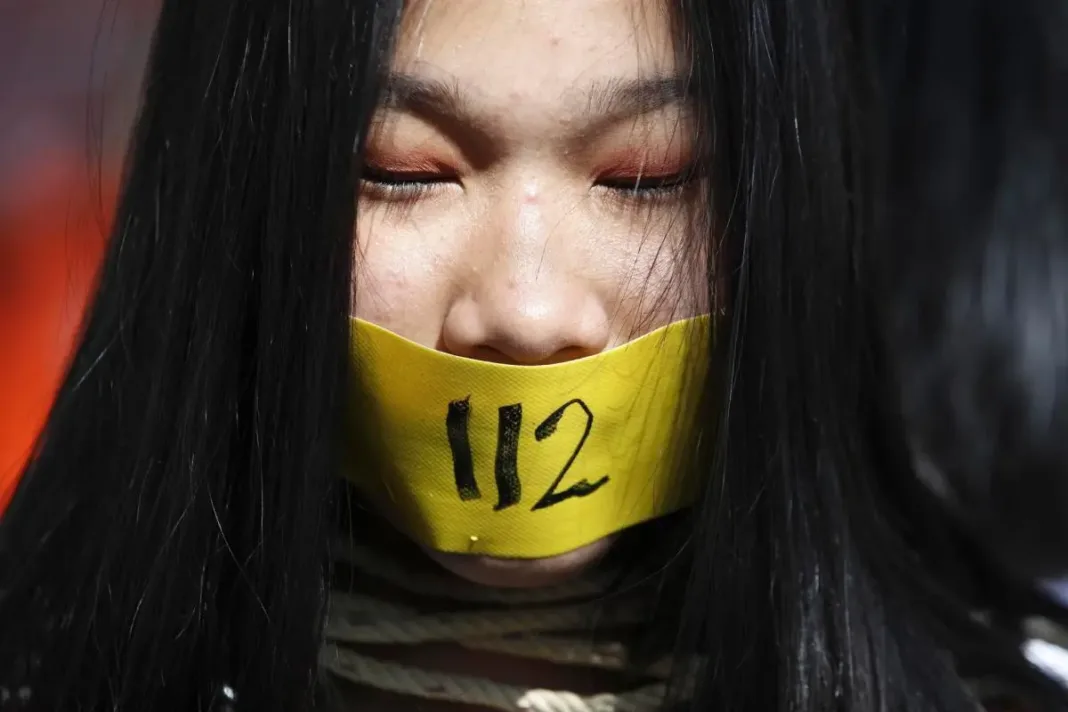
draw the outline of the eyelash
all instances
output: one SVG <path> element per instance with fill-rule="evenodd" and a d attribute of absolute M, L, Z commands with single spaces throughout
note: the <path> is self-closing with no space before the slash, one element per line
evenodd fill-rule
<path fill-rule="evenodd" d="M 363 186 L 377 197 L 388 200 L 405 201 L 414 201 L 423 197 L 445 185 L 456 181 L 456 177 L 446 174 L 419 172 L 395 172 L 366 167 L 362 177 Z M 678 173 L 665 176 L 620 177 L 600 180 L 596 186 L 613 192 L 617 198 L 633 202 L 649 202 L 672 197 L 683 191 L 695 178 L 692 168 Z"/>
<path fill-rule="evenodd" d="M 614 197 L 637 203 L 652 202 L 675 197 L 689 186 L 695 178 L 694 169 L 688 168 L 678 173 L 667 175 L 624 177 L 608 179 L 601 179 L 598 185 L 613 192 Z"/>

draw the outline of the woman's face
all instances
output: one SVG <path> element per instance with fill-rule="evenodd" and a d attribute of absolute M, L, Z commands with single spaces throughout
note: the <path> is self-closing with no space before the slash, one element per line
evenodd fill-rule
<path fill-rule="evenodd" d="M 586 356 L 620 345 L 645 332 L 704 310 L 704 257 L 700 254 L 679 255 L 690 234 L 692 126 L 664 3 L 639 0 L 414 0 L 407 5 L 390 77 L 366 147 L 357 225 L 354 314 L 421 344 L 464 357 L 513 364 L 548 364 Z M 562 556 L 532 561 L 431 553 L 460 576 L 491 585 L 534 586 L 557 582 L 594 561 L 611 545 L 607 539 Z"/>

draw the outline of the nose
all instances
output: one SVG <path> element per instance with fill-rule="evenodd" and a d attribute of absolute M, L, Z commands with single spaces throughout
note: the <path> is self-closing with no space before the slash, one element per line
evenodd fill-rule
<path fill-rule="evenodd" d="M 581 228 L 571 223 L 566 215 L 554 215 L 536 190 L 530 189 L 514 200 L 501 202 L 489 220 L 481 221 L 483 227 L 471 235 L 467 273 L 447 311 L 442 334 L 443 349 L 460 356 L 496 362 L 529 365 L 557 363 L 598 353 L 608 346 L 610 335 L 609 320 L 589 262 L 573 245 L 581 240 L 568 240 L 568 230 Z"/>
<path fill-rule="evenodd" d="M 557 363 L 587 356 L 603 351 L 607 343 L 607 320 L 596 306 L 576 295 L 502 284 L 500 289 L 486 290 L 479 295 L 458 300 L 449 311 L 443 330 L 443 344 L 446 351 L 464 357 L 496 362 L 529 365 Z"/>

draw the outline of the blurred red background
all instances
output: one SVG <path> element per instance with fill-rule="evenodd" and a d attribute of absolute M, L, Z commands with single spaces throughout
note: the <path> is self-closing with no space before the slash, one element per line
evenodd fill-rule
<path fill-rule="evenodd" d="M 66 363 L 106 240 L 129 129 L 136 110 L 139 86 L 159 0 L 8 0 L 0 3 L 0 512 L 7 502 L 49 408 Z"/>

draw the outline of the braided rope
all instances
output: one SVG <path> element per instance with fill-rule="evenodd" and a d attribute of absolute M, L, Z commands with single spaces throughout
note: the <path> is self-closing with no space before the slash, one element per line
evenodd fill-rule
<path fill-rule="evenodd" d="M 649 666 L 638 668 L 630 663 L 623 645 L 618 642 L 607 642 L 584 644 L 577 639 L 560 636 L 539 636 L 534 637 L 474 639 L 456 641 L 463 647 L 484 652 L 493 652 L 518 657 L 541 660 L 562 665 L 578 665 L 609 670 L 627 670 L 662 679 L 669 677 L 671 672 L 671 659 L 663 659 Z"/>
<path fill-rule="evenodd" d="M 368 596 L 335 593 L 326 629 L 326 638 L 335 642 L 413 644 L 497 637 L 501 635 L 557 631 L 587 628 L 599 612 L 597 608 L 586 604 L 539 610 L 510 610 L 468 611 L 406 616 L 403 608 Z M 642 612 L 636 607 L 628 607 L 611 616 L 611 624 L 633 624 L 642 621 Z M 347 611 L 357 622 L 348 619 Z"/>
<path fill-rule="evenodd" d="M 391 662 L 384 662 L 329 643 L 320 654 L 320 665 L 341 677 L 355 683 L 369 685 L 381 690 L 415 696 L 423 699 L 456 702 L 478 705 L 505 712 L 653 712 L 662 701 L 666 689 L 661 684 L 651 685 L 617 695 L 606 694 L 584 697 L 565 691 L 530 689 L 499 683 L 482 678 L 437 672 Z"/>
<path fill-rule="evenodd" d="M 615 579 L 611 571 L 548 589 L 496 589 L 477 586 L 430 567 L 406 567 L 403 561 L 385 556 L 376 549 L 351 542 L 340 547 L 339 558 L 365 574 L 407 592 L 436 601 L 461 602 L 470 605 L 508 606 L 501 608 L 425 613 L 414 607 L 363 594 L 332 591 L 320 661 L 321 668 L 352 682 L 385 691 L 425 699 L 471 704 L 506 712 L 651 712 L 661 705 L 666 689 L 661 682 L 616 694 L 608 693 L 584 697 L 565 690 L 530 689 L 481 677 L 448 673 L 379 659 L 352 646 L 384 644 L 417 646 L 426 643 L 451 642 L 470 649 L 566 665 L 634 672 L 661 679 L 667 678 L 668 663 L 662 662 L 647 670 L 635 670 L 629 663 L 622 643 L 585 641 L 580 631 L 590 631 L 594 623 L 604 626 L 630 626 L 643 621 L 644 611 L 636 604 L 604 607 L 597 602 Z"/>
<path fill-rule="evenodd" d="M 664 659 L 643 670 L 629 664 L 624 646 L 617 642 L 592 642 L 567 632 L 588 629 L 593 618 L 601 612 L 593 603 L 567 605 L 544 609 L 504 609 L 422 614 L 412 608 L 368 596 L 335 592 L 332 596 L 326 631 L 327 642 L 320 653 L 321 668 L 343 679 L 380 690 L 422 699 L 475 705 L 503 712 L 655 712 L 664 701 L 672 661 Z M 530 689 L 473 675 L 454 674 L 376 659 L 342 644 L 385 643 L 415 645 L 431 642 L 452 642 L 468 649 L 541 660 L 553 663 L 633 672 L 662 681 L 621 692 L 583 696 L 564 690 Z M 351 558 L 368 564 L 372 572 L 403 589 L 426 595 L 427 590 L 453 601 L 473 601 L 517 605 L 596 595 L 600 592 L 594 585 L 579 585 L 538 592 L 481 589 L 429 574 L 408 572 L 365 549 Z M 982 699 L 1016 692 L 1002 680 L 982 678 L 965 681 L 980 710 Z M 1060 629 L 1043 621 L 1029 621 L 1028 633 L 1038 638 L 1053 639 L 1062 646 L 1068 638 Z M 608 624 L 627 625 L 641 622 L 640 610 L 630 606 L 605 617 Z"/>
<path fill-rule="evenodd" d="M 402 620 L 412 618 L 416 613 L 412 608 L 398 604 L 388 602 L 379 598 L 357 594 L 335 592 L 330 595 L 328 618 L 328 630 L 333 627 L 346 624 L 350 625 L 377 624 L 384 620 Z"/>

